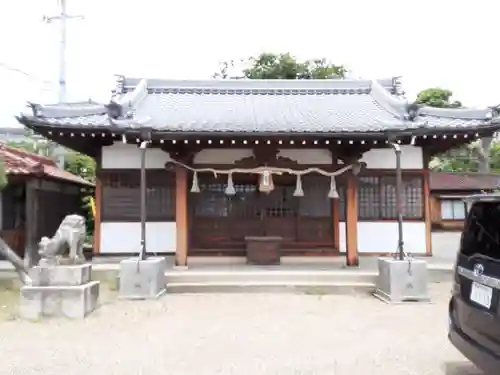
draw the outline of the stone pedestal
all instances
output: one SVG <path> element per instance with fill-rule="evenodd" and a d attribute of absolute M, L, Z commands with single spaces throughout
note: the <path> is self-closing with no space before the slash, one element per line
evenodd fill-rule
<path fill-rule="evenodd" d="M 138 258 L 130 258 L 120 262 L 119 287 L 119 297 L 123 299 L 156 299 L 166 292 L 165 275 L 167 264 L 165 257 L 151 257 L 144 260 L 138 260 Z"/>
<path fill-rule="evenodd" d="M 97 305 L 99 294 L 99 287 L 100 283 L 97 281 L 91 281 L 91 264 L 83 264 L 79 265 L 47 265 L 37 266 L 29 270 L 29 275 L 32 280 L 32 284 L 21 287 L 20 310 L 20 314 L 22 318 L 33 320 L 43 317 L 63 317 L 75 319 L 83 318 L 95 309 Z"/>
<path fill-rule="evenodd" d="M 429 301 L 428 288 L 428 284 L 427 263 L 422 260 L 399 260 L 391 258 L 378 258 L 378 267 L 379 273 L 377 281 L 377 288 L 374 294 L 377 298 L 389 303 L 399 303 L 413 301 Z"/>

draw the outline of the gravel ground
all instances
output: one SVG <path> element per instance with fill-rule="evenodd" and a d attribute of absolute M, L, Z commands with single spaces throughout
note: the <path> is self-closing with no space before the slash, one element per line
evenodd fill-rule
<path fill-rule="evenodd" d="M 477 375 L 481 374 L 459 354 L 447 341 L 447 305 L 451 284 L 444 283 L 432 285 L 433 304 L 387 305 L 366 294 L 356 296 L 253 294 L 166 295 L 158 301 L 144 302 L 116 301 L 112 292 L 103 293 L 103 306 L 83 321 L 47 320 L 31 323 L 10 318 L 0 321 L 0 374 L 17 375 L 45 374 L 50 375 L 136 375 L 140 374 L 155 375 L 256 374 L 373 375 Z M 4 304 L 10 291 L 0 295 L 0 305 Z"/>

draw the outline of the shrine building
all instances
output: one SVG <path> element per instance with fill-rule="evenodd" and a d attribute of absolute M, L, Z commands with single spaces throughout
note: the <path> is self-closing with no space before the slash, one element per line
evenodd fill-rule
<path fill-rule="evenodd" d="M 65 146 L 95 158 L 97 162 L 96 205 L 94 252 L 100 255 L 129 255 L 138 253 L 140 246 L 140 191 L 141 143 L 149 141 L 146 153 L 147 204 L 146 247 L 148 253 L 175 253 L 177 265 L 187 265 L 192 256 L 227 256 L 244 257 L 249 236 L 281 238 L 281 256 L 346 257 L 347 265 L 357 265 L 359 256 L 394 253 L 397 249 L 396 156 L 391 144 L 401 147 L 404 251 L 416 255 L 432 255 L 428 162 L 432 156 L 492 134 L 500 129 L 500 118 L 496 108 L 474 109 L 433 108 L 410 103 L 402 94 L 399 80 L 395 78 L 378 80 L 168 80 L 119 77 L 109 103 L 83 102 L 48 105 L 34 104 L 17 119 L 36 133 Z"/>

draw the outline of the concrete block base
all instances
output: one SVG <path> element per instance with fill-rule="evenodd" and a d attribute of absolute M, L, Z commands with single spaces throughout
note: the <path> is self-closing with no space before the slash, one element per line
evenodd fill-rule
<path fill-rule="evenodd" d="M 20 310 L 21 317 L 25 319 L 34 320 L 44 317 L 64 317 L 74 319 L 78 319 L 83 318 L 95 309 L 97 305 L 99 294 L 99 287 L 100 283 L 97 281 L 92 281 L 82 285 L 64 286 L 25 286 L 21 287 Z"/>
<path fill-rule="evenodd" d="M 47 265 L 35 266 L 29 270 L 29 275 L 32 280 L 32 286 L 76 286 L 86 284 L 91 281 L 91 264 L 82 264 L 80 265 Z"/>
<path fill-rule="evenodd" d="M 376 289 L 374 296 L 385 302 L 390 303 L 417 302 L 429 302 L 430 300 L 428 293 L 428 282 L 427 263 L 423 260 L 399 260 L 391 258 L 378 258 L 378 268 L 379 274 L 377 280 Z"/>
<path fill-rule="evenodd" d="M 165 257 L 152 257 L 145 260 L 138 260 L 138 258 L 130 258 L 120 262 L 119 287 L 119 298 L 124 299 L 156 299 L 166 292 L 165 274 L 167 263 Z"/>

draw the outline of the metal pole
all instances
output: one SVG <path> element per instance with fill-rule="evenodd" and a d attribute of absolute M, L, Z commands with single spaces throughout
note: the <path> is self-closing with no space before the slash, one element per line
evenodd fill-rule
<path fill-rule="evenodd" d="M 66 82 L 66 58 L 67 36 L 67 20 L 77 18 L 82 19 L 84 16 L 71 16 L 67 14 L 66 4 L 66 0 L 58 0 L 60 12 L 58 16 L 45 16 L 44 19 L 45 22 L 50 23 L 55 20 L 60 21 L 60 35 L 59 58 L 59 75 L 58 84 L 59 82 L 58 99 L 60 103 L 66 101 L 66 95 L 67 91 Z"/>
<path fill-rule="evenodd" d="M 400 260 L 404 260 L 404 252 L 403 229 L 403 218 L 402 195 L 403 184 L 402 180 L 401 159 L 401 150 L 400 146 L 396 143 L 391 142 L 391 146 L 395 152 L 396 160 L 396 204 L 397 210 L 398 232 L 398 240 L 397 255 Z"/>
<path fill-rule="evenodd" d="M 147 200 L 146 161 L 146 152 L 148 143 L 147 141 L 143 141 L 140 146 L 141 150 L 141 160 L 140 183 L 140 208 L 141 230 L 141 247 L 139 259 L 144 261 L 147 257 L 146 242 L 146 208 Z"/>
<path fill-rule="evenodd" d="M 67 21 L 66 4 L 66 0 L 59 0 L 60 6 L 60 41 L 59 64 L 59 95 L 58 93 L 59 102 L 64 102 L 66 98 L 66 54 L 67 34 L 66 19 Z"/>

